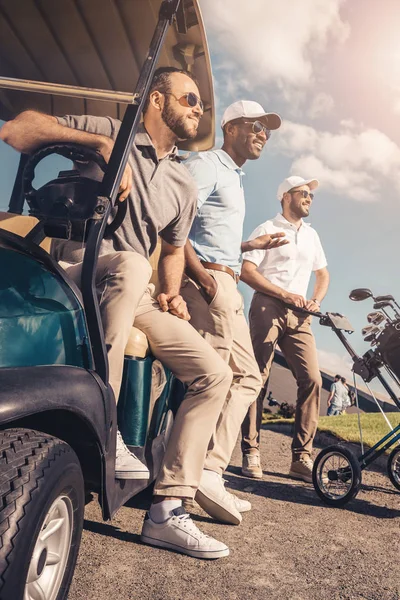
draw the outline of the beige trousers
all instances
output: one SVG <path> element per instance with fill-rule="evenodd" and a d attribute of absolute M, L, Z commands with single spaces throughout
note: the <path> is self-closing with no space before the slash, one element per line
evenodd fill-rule
<path fill-rule="evenodd" d="M 248 327 L 243 310 L 243 299 L 237 288 L 235 281 L 228 273 L 211 270 L 207 270 L 217 281 L 218 287 L 217 292 L 211 304 L 207 303 L 194 282 L 186 277 L 183 282 L 181 293 L 187 303 L 191 318 L 190 322 L 231 368 L 233 373 L 233 381 L 219 417 L 216 429 L 211 439 L 205 462 L 205 468 L 222 474 L 228 465 L 240 431 L 240 427 L 249 407 L 256 399 L 260 391 L 262 383 L 252 346 Z"/>
<path fill-rule="evenodd" d="M 232 380 L 232 373 L 228 366 L 209 346 L 188 322 L 160 310 L 158 303 L 152 296 L 154 286 L 148 284 L 152 272 L 149 261 L 134 252 L 116 252 L 99 257 L 96 280 L 109 363 L 110 383 L 117 399 L 121 383 L 125 347 L 133 324 L 147 335 L 152 352 L 177 378 L 187 385 L 187 392 L 177 412 L 163 464 L 155 485 L 155 494 L 160 495 L 194 498 L 199 483 L 209 441 L 214 431 Z M 80 286 L 81 264 L 73 265 L 61 263 L 72 279 Z"/>
<path fill-rule="evenodd" d="M 297 382 L 298 388 L 298 394 L 296 406 L 294 434 L 292 445 L 293 459 L 297 459 L 311 454 L 313 440 L 315 436 L 318 421 L 322 381 L 318 365 L 316 345 L 311 329 L 311 317 L 302 315 L 289 309 L 278 299 L 256 292 L 253 297 L 249 314 L 250 330 L 255 354 L 264 382 L 268 379 L 276 345 L 279 345 L 292 372 Z M 257 400 L 250 408 L 242 426 L 242 451 L 247 454 L 259 450 L 259 441 L 264 395 L 263 390 Z"/>

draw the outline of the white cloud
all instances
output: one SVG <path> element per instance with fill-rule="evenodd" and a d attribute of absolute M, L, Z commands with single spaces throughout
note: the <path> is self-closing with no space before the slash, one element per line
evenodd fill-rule
<path fill-rule="evenodd" d="M 379 192 L 384 179 L 400 191 L 400 148 L 386 135 L 375 129 L 360 130 L 344 128 L 338 133 L 323 131 L 301 124 L 285 121 L 276 138 L 275 148 L 281 153 L 293 159 L 291 172 L 306 177 L 315 177 L 319 179 L 322 187 L 327 187 L 333 192 L 358 201 L 373 201 L 379 199 Z"/>
<path fill-rule="evenodd" d="M 344 0 L 304 0 L 297 2 L 290 0 L 253 0 L 246 2 L 239 0 L 201 0 L 201 5 L 208 31 L 215 35 L 220 49 L 228 53 L 229 62 L 219 66 L 235 75 L 240 71 L 242 88 L 246 89 L 250 83 L 252 87 L 258 84 L 272 84 L 287 93 L 288 88 L 301 88 L 311 86 L 314 80 L 314 62 L 326 51 L 330 40 L 341 44 L 349 35 L 349 25 L 341 19 L 340 8 Z"/>
<path fill-rule="evenodd" d="M 319 92 L 313 99 L 310 107 L 308 111 L 308 116 L 312 119 L 317 119 L 327 114 L 331 113 L 334 107 L 334 101 L 332 97 L 328 94 L 324 92 Z"/>
<path fill-rule="evenodd" d="M 353 364 L 351 359 L 348 354 L 340 355 L 336 353 L 324 350 L 318 349 L 318 361 L 321 370 L 332 375 L 339 374 L 347 379 L 349 382 L 353 382 L 353 375 L 351 369 Z"/>

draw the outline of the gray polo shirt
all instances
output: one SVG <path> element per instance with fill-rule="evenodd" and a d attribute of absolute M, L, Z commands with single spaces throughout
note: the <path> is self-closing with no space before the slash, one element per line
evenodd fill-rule
<path fill-rule="evenodd" d="M 152 254 L 156 246 L 158 235 L 168 243 L 179 248 L 185 244 L 196 210 L 197 190 L 195 182 L 180 161 L 176 148 L 162 160 L 158 160 L 155 149 L 143 125 L 141 125 L 133 143 L 129 159 L 133 174 L 133 187 L 127 199 L 128 205 L 127 214 L 120 228 L 115 232 L 110 240 L 103 240 L 99 254 L 105 254 L 114 251 L 131 251 L 136 252 L 147 258 Z M 115 141 L 121 121 L 107 117 L 79 116 L 58 117 L 58 121 L 61 125 L 109 137 Z M 83 258 L 82 243 L 67 241 L 55 241 L 52 245 L 52 253 L 56 260 L 62 260 L 73 263 L 80 262 Z M 87 166 L 75 165 L 83 175 L 101 180 L 103 175 L 98 166 L 91 163 Z M 115 217 L 116 209 L 112 209 Z"/>

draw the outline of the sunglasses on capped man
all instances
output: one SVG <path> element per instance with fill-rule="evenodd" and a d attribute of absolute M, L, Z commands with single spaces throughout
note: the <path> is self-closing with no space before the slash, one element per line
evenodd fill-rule
<path fill-rule="evenodd" d="M 301 194 L 303 198 L 307 198 L 309 196 L 312 201 L 314 197 L 314 195 L 313 193 L 306 190 L 293 190 L 295 191 L 290 191 L 287 193 L 292 194 L 297 193 Z"/>

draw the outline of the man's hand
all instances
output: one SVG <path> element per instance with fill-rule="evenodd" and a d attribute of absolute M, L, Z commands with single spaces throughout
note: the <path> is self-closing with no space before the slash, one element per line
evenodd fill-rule
<path fill-rule="evenodd" d="M 119 194 L 117 198 L 118 201 L 121 202 L 125 201 L 129 194 L 132 188 L 133 184 L 133 176 L 131 167 L 127 164 L 123 174 L 119 188 Z M 108 163 L 114 146 L 114 142 L 109 138 L 102 136 L 103 138 L 98 150 L 103 157 L 106 162 Z"/>
<path fill-rule="evenodd" d="M 306 303 L 305 308 L 310 311 L 315 312 L 319 312 L 320 310 L 320 305 L 312 300 L 308 300 Z"/>
<path fill-rule="evenodd" d="M 163 312 L 169 312 L 174 315 L 181 319 L 189 321 L 191 317 L 188 311 L 186 303 L 180 294 L 175 296 L 162 293 L 158 295 L 157 300 Z"/>
<path fill-rule="evenodd" d="M 207 285 L 203 285 L 200 287 L 200 291 L 207 303 L 207 304 L 211 304 L 211 303 L 214 298 L 216 294 L 218 289 L 218 285 L 215 279 L 210 275 L 210 278 L 206 281 L 208 281 Z"/>
<path fill-rule="evenodd" d="M 280 247 L 289 243 L 289 242 L 285 237 L 285 232 L 276 232 L 278 233 L 266 234 L 257 237 L 252 240 L 247 241 L 242 243 L 242 252 L 246 252 L 254 250 L 269 250 L 275 248 Z"/>
<path fill-rule="evenodd" d="M 307 303 L 306 299 L 302 296 L 297 294 L 290 293 L 286 293 L 283 299 L 286 303 L 291 304 L 297 307 L 302 308 L 306 308 L 306 303 Z"/>

